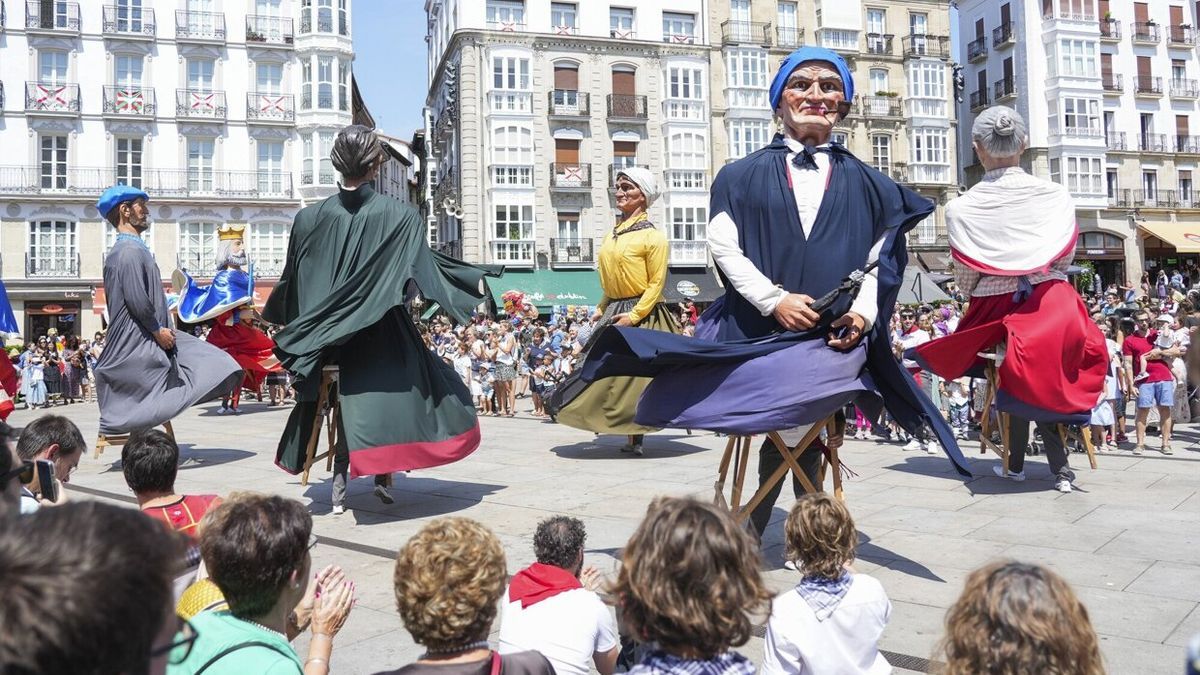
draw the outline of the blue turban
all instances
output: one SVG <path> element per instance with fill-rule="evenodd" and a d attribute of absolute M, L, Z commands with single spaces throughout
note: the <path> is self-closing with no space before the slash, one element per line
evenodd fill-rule
<path fill-rule="evenodd" d="M 802 63 L 810 61 L 820 61 L 829 63 L 837 70 L 842 80 L 845 92 L 845 101 L 852 102 L 854 94 L 854 85 L 851 72 L 844 58 L 830 49 L 819 47 L 805 46 L 794 51 L 782 63 L 774 78 L 770 87 L 770 101 L 772 110 L 777 110 L 786 83 L 792 72 Z"/>
<path fill-rule="evenodd" d="M 121 184 L 118 184 L 106 190 L 100 197 L 97 202 L 96 206 L 102 217 L 107 217 L 111 210 L 123 203 L 141 198 L 149 200 L 149 195 L 143 190 Z"/>

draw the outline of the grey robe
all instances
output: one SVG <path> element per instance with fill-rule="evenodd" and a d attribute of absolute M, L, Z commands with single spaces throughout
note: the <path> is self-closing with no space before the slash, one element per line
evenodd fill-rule
<path fill-rule="evenodd" d="M 242 382 L 243 370 L 226 352 L 183 332 L 176 333 L 176 349 L 169 353 L 159 346 L 151 334 L 159 328 L 171 326 L 159 268 L 149 250 L 139 242 L 120 237 L 104 261 L 104 282 L 111 321 L 106 335 L 105 346 L 95 370 L 97 392 L 101 416 L 99 428 L 101 434 L 118 434 L 154 427 L 170 420 L 191 405 L 227 394 Z"/>

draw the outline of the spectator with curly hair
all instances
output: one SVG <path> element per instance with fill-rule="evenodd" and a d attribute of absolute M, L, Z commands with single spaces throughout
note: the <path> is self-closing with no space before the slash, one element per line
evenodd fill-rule
<path fill-rule="evenodd" d="M 1102 675 L 1105 671 L 1096 634 L 1085 608 L 1065 580 L 1045 567 L 1012 561 L 992 562 L 972 572 L 965 582 L 963 593 L 946 614 L 946 634 L 939 648 L 944 655 L 946 675 L 974 675 L 978 673 L 1015 674 L 1034 673 L 1084 675 Z"/>
<path fill-rule="evenodd" d="M 628 672 L 640 675 L 680 674 L 731 675 L 750 675 L 756 671 L 752 661 L 729 649 L 744 644 L 751 635 L 753 615 L 766 613 L 771 597 L 759 573 L 760 558 L 757 544 L 745 529 L 737 525 L 726 511 L 690 498 L 659 498 L 652 503 L 646 516 L 624 548 L 622 568 L 613 589 L 624 621 L 640 641 L 655 642 L 659 646 Z"/>
<path fill-rule="evenodd" d="M 406 628 L 415 642 L 427 649 L 416 662 L 378 675 L 528 675 L 554 675 L 554 669 L 544 656 L 535 652 L 508 653 L 503 655 L 490 649 L 487 638 L 496 615 L 498 602 L 504 590 L 507 571 L 503 549 L 497 537 L 482 524 L 467 518 L 452 517 L 433 520 L 412 537 L 399 552 L 394 573 L 394 584 L 398 611 Z"/>
<path fill-rule="evenodd" d="M 586 532 L 581 520 L 565 516 L 556 516 L 540 522 L 533 539 L 537 562 L 513 575 L 504 605 L 499 636 L 499 651 L 503 654 L 527 650 L 539 651 L 550 661 L 558 675 L 587 675 L 593 663 L 600 675 L 611 675 L 615 668 L 619 647 L 615 618 L 596 592 L 600 586 L 600 574 L 594 567 L 583 567 Z"/>
<path fill-rule="evenodd" d="M 311 549 L 315 544 L 310 513 L 297 501 L 278 496 L 245 493 L 231 495 L 227 501 L 208 513 L 201 526 L 200 549 L 208 573 L 228 604 L 228 611 L 204 611 L 190 620 L 198 636 L 187 658 L 172 671 L 172 675 L 239 675 L 250 673 L 273 675 L 326 675 L 329 671 L 334 638 L 344 625 L 354 603 L 354 586 L 334 567 L 314 576 L 311 571 Z M 288 642 L 310 625 L 312 632 L 307 658 L 303 663 Z"/>
<path fill-rule="evenodd" d="M 786 673 L 855 673 L 885 675 L 893 670 L 876 646 L 890 618 L 891 604 L 880 582 L 869 576 L 852 572 L 849 567 L 855 557 L 858 535 L 849 511 L 840 500 L 825 493 L 803 495 L 793 506 L 785 525 L 787 555 L 804 575 L 798 584 L 775 598 L 764 644 L 764 657 L 761 672 L 765 674 Z"/>

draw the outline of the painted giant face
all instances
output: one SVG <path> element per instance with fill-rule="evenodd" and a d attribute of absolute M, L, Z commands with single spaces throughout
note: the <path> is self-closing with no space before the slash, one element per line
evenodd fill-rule
<path fill-rule="evenodd" d="M 839 104 L 845 101 L 845 90 L 843 81 L 833 65 L 823 61 L 805 61 L 789 75 L 783 91 L 777 113 L 792 137 L 801 140 L 821 144 L 828 141 L 834 125 L 839 117 Z"/>

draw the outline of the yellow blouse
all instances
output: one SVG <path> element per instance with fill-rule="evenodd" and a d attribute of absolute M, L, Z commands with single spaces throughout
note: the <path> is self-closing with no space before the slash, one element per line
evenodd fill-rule
<path fill-rule="evenodd" d="M 654 226 L 644 229 L 615 236 L 613 230 L 607 233 L 598 253 L 598 270 L 604 295 L 598 307 L 602 310 L 609 304 L 610 300 L 640 296 L 640 300 L 629 313 L 629 318 L 635 325 L 645 318 L 657 303 L 661 302 L 667 273 L 668 243 L 664 233 Z M 647 218 L 644 212 L 619 224 L 615 230 L 618 234 Z"/>

